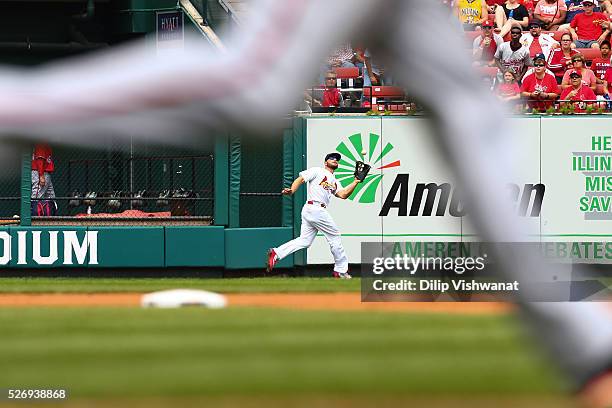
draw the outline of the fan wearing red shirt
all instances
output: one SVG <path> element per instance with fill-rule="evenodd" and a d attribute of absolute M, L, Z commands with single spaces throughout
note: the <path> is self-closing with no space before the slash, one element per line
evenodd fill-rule
<path fill-rule="evenodd" d="M 582 3 L 584 9 L 584 13 L 579 14 L 574 17 L 570 24 L 570 32 L 577 48 L 599 48 L 600 44 L 610 33 L 608 21 L 608 17 L 602 13 L 593 11 L 594 5 L 593 0 L 584 0 Z"/>
<path fill-rule="evenodd" d="M 591 69 L 594 73 L 598 84 L 602 84 L 607 71 L 611 65 L 610 48 L 610 42 L 606 40 L 601 43 L 600 47 L 601 57 L 595 58 L 592 61 L 591 65 Z"/>
<path fill-rule="evenodd" d="M 521 94 L 524 98 L 528 99 L 528 103 L 531 108 L 541 110 L 545 110 L 553 105 L 553 101 L 558 97 L 560 92 L 555 77 L 546 71 L 545 58 L 543 54 L 539 54 L 534 57 L 534 71 L 523 78 L 521 89 Z"/>
<path fill-rule="evenodd" d="M 562 91 L 560 99 L 563 100 L 578 101 L 574 104 L 576 112 L 584 112 L 585 106 L 587 105 L 584 101 L 592 101 L 596 100 L 596 96 L 592 89 L 582 83 L 582 78 L 579 72 L 571 71 L 569 77 L 570 75 L 571 86 Z M 592 105 L 592 103 L 588 103 L 588 105 Z"/>
<path fill-rule="evenodd" d="M 604 94 L 609 95 L 612 87 L 612 67 L 607 70 L 607 71 L 604 77 L 603 83 L 604 85 Z"/>
<path fill-rule="evenodd" d="M 511 70 L 506 70 L 503 75 L 504 82 L 500 84 L 497 88 L 497 97 L 502 101 L 507 102 L 517 100 L 520 98 L 520 88 L 516 81 L 516 74 Z"/>
<path fill-rule="evenodd" d="M 32 198 L 39 198 L 50 199 L 55 198 L 55 195 L 50 173 L 54 172 L 54 162 L 52 158 L 52 149 L 47 143 L 40 143 L 35 145 L 32 156 L 31 167 L 31 178 Z"/>
<path fill-rule="evenodd" d="M 487 20 L 482 25 L 481 35 L 475 38 L 472 45 L 473 51 L 474 65 L 487 65 L 491 66 L 494 65 L 494 56 L 498 46 L 504 42 L 502 38 L 497 34 L 493 33 L 493 21 Z"/>
<path fill-rule="evenodd" d="M 568 33 L 564 33 L 561 38 L 561 47 L 553 49 L 549 57 L 548 64 L 548 69 L 554 73 L 558 84 L 561 84 L 565 72 L 572 67 L 572 57 L 577 54 L 579 54 L 579 52 L 571 48 L 572 42 L 572 36 Z"/>
<path fill-rule="evenodd" d="M 330 107 L 345 107 L 344 100 L 340 91 L 337 87 L 337 74 L 333 71 L 328 71 L 325 76 L 325 83 L 322 89 L 319 89 L 311 95 L 307 93 L 304 94 L 306 100 L 312 102 L 313 106 Z"/>

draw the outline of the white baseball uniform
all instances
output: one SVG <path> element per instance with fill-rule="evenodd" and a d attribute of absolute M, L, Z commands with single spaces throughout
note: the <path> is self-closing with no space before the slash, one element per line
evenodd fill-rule
<path fill-rule="evenodd" d="M 334 175 L 329 170 L 319 167 L 315 167 L 299 172 L 301 176 L 307 184 L 307 202 L 302 209 L 301 216 L 301 231 L 299 237 L 284 244 L 274 250 L 280 260 L 301 249 L 309 247 L 312 243 L 318 231 L 323 233 L 328 242 L 335 263 L 334 272 L 344 273 L 348 272 L 348 258 L 342 245 L 340 231 L 327 210 L 331 197 L 335 195 L 338 189 L 338 184 Z"/>

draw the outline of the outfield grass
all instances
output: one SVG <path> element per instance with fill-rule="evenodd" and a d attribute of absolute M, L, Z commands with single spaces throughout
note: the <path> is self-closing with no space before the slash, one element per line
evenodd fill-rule
<path fill-rule="evenodd" d="M 248 396 L 335 395 L 376 399 L 391 396 L 453 396 L 474 398 L 493 395 L 502 397 L 549 396 L 561 390 L 559 381 L 525 343 L 512 316 L 458 316 L 365 312 L 325 312 L 240 308 L 213 311 L 193 308 L 171 310 L 108 308 L 72 309 L 1 308 L 0 313 L 0 362 L 0 387 L 68 387 L 74 399 L 132 397 L 149 397 Z"/>
<path fill-rule="evenodd" d="M 181 288 L 200 289 L 226 293 L 279 293 L 302 292 L 358 292 L 360 288 L 360 279 L 344 280 L 328 278 L 286 278 L 276 277 L 254 278 L 218 279 L 190 278 L 63 278 L 56 277 L 50 278 L 32 277 L 30 278 L 0 278 L 0 293 L 91 293 L 114 292 L 147 292 L 159 290 Z"/>

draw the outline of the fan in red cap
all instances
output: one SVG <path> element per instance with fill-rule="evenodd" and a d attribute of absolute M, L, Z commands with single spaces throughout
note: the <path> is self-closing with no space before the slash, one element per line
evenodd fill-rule
<path fill-rule="evenodd" d="M 473 51 L 474 64 L 480 66 L 490 66 L 494 65 L 494 56 L 498 46 L 504 42 L 502 37 L 497 34 L 493 31 L 494 24 L 493 21 L 485 20 L 482 25 L 481 34 L 475 38 L 472 45 Z"/>

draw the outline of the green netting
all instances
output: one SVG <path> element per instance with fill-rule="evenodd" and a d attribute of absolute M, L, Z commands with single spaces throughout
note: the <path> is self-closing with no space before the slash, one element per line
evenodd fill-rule
<path fill-rule="evenodd" d="M 242 147 L 241 179 L 240 202 L 240 227 L 269 227 L 282 226 L 282 196 L 280 192 L 283 187 L 283 137 L 277 137 L 268 139 L 254 138 L 242 138 Z"/>

